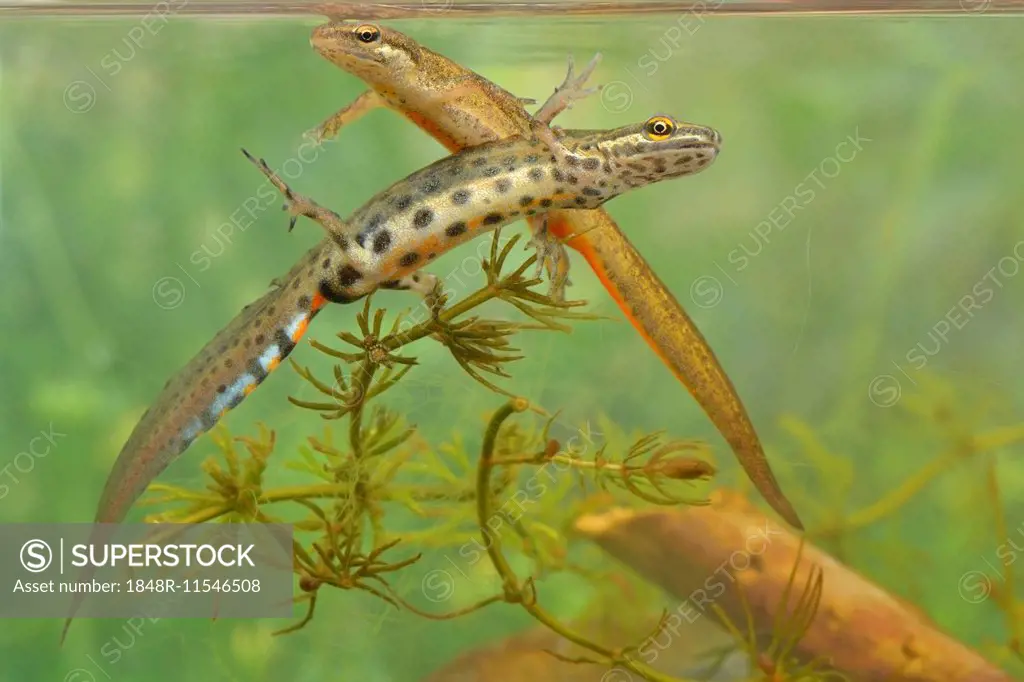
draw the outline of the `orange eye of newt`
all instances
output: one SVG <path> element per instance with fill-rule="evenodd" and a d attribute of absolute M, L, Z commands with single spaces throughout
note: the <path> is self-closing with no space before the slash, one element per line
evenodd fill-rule
<path fill-rule="evenodd" d="M 380 31 L 377 27 L 370 25 L 361 25 L 355 29 L 355 34 L 360 41 L 364 43 L 372 43 L 380 39 Z"/>
<path fill-rule="evenodd" d="M 671 119 L 661 116 L 651 117 L 645 124 L 644 129 L 645 133 L 653 140 L 658 141 L 666 139 L 672 135 L 675 130 L 675 124 Z"/>

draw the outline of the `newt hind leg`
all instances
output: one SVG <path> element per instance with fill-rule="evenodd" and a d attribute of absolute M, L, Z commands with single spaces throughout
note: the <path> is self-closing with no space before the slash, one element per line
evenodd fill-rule
<path fill-rule="evenodd" d="M 411 291 L 419 294 L 423 297 L 429 308 L 433 317 L 436 321 L 442 310 L 447 298 L 442 291 L 441 279 L 430 273 L 419 271 L 400 278 L 383 282 L 379 285 L 380 289 Z"/>
<path fill-rule="evenodd" d="M 337 213 L 321 206 L 313 200 L 293 191 L 267 164 L 264 159 L 257 159 L 243 148 L 242 153 L 253 163 L 284 196 L 286 200 L 284 207 L 291 215 L 288 231 L 293 229 L 299 216 L 304 216 L 318 223 L 343 251 L 347 250 L 353 231 L 341 218 Z"/>
<path fill-rule="evenodd" d="M 561 240 L 549 231 L 548 214 L 544 214 L 529 222 L 533 232 L 531 239 L 526 244 L 527 249 L 533 248 L 537 254 L 535 277 L 539 279 L 546 268 L 550 284 L 548 296 L 557 301 L 564 301 L 565 287 L 571 285 L 568 275 L 569 271 L 569 257 L 564 245 Z"/>

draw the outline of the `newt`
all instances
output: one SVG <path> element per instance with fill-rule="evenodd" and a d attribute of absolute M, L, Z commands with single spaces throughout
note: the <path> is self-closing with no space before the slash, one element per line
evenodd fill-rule
<path fill-rule="evenodd" d="M 544 219 L 534 215 L 526 218 L 535 236 L 548 232 L 582 255 L 632 326 L 690 393 L 728 443 L 745 472 L 765 500 L 790 526 L 803 531 L 800 519 L 775 478 L 756 431 L 733 384 L 696 325 L 605 210 L 551 211 Z M 340 129 L 375 108 L 389 108 L 403 115 L 450 151 L 528 132 L 536 119 L 550 115 L 550 110 L 569 105 L 571 98 L 546 103 L 533 118 L 525 109 L 524 100 L 395 30 L 374 24 L 334 21 L 315 27 L 310 38 L 312 48 L 330 62 L 364 81 L 371 88 L 325 121 L 314 131 L 321 141 L 336 136 Z M 572 63 L 566 82 L 572 81 Z"/>
<path fill-rule="evenodd" d="M 430 165 L 387 188 L 346 219 L 293 190 L 273 172 L 265 162 L 246 155 L 287 199 L 286 207 L 292 216 L 290 229 L 299 215 L 319 223 L 336 249 L 319 264 L 324 274 L 317 292 L 329 302 L 352 303 L 380 288 L 416 291 L 426 297 L 439 293 L 440 279 L 420 269 L 436 257 L 484 233 L 526 217 L 539 216 L 541 220 L 552 209 L 593 209 L 631 190 L 666 180 L 702 172 L 717 158 L 722 136 L 715 129 L 656 115 L 645 122 L 610 130 L 557 130 L 538 122 L 530 136 L 517 136 L 467 148 Z M 538 247 L 543 253 L 547 246 L 541 242 Z"/>
<path fill-rule="evenodd" d="M 375 195 L 346 220 L 293 191 L 263 162 L 243 151 L 286 197 L 292 226 L 301 214 L 320 223 L 328 235 L 282 277 L 275 280 L 276 287 L 248 306 L 169 381 L 134 429 L 114 464 L 99 502 L 96 523 L 119 523 L 147 486 L 201 434 L 212 428 L 226 412 L 238 406 L 293 350 L 325 303 L 352 303 L 379 289 L 413 290 L 428 297 L 437 292 L 438 278 L 419 270 L 436 257 L 477 236 L 519 219 L 560 208 L 594 208 L 632 189 L 702 171 L 716 160 L 722 139 L 716 130 L 656 115 L 643 123 L 608 131 L 557 131 L 537 121 L 530 134 L 466 149 L 431 164 Z M 61 635 L 62 643 L 71 621 L 70 616 Z"/>

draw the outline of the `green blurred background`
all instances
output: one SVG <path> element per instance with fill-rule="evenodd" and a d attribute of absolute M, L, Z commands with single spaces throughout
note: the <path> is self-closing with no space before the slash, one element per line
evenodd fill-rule
<path fill-rule="evenodd" d="M 594 78 L 609 88 L 561 116 L 564 127 L 612 127 L 664 112 L 720 129 L 726 144 L 716 164 L 702 174 L 638 191 L 608 204 L 610 213 L 697 321 L 739 390 L 786 488 L 811 527 L 871 502 L 948 449 L 951 435 L 1015 424 L 1024 401 L 1020 378 L 1024 283 L 1013 248 L 1024 239 L 1021 202 L 1024 96 L 1019 73 L 1024 57 L 1019 21 L 972 15 L 944 20 L 840 18 L 698 19 L 686 12 L 642 19 L 392 22 L 395 27 L 522 96 L 542 101 L 562 78 L 568 53 L 581 65 L 598 49 L 605 57 Z M 308 222 L 289 234 L 276 204 L 228 240 L 215 232 L 262 182 L 239 146 L 278 164 L 295 155 L 302 133 L 354 98 L 363 87 L 308 48 L 311 20 L 175 18 L 139 33 L 139 19 L 3 21 L 0 31 L 0 465 L 7 466 L 0 522 L 90 521 L 106 474 L 134 423 L 162 385 L 208 338 L 321 236 Z M 130 642 L 118 620 L 78 622 L 58 651 L 59 621 L 10 621 L 0 628 L 0 678 L 19 680 L 99 680 L 414 680 L 472 645 L 515 631 L 528 623 L 513 607 L 489 609 L 456 622 L 427 622 L 356 594 L 333 592 L 321 600 L 314 623 L 289 638 L 268 637 L 282 622 L 161 621 Z M 615 321 L 580 323 L 571 334 L 537 334 L 520 339 L 527 354 L 507 386 L 576 422 L 607 414 L 629 431 L 661 429 L 712 443 L 726 483 L 742 484 L 732 457 L 701 411 L 620 316 L 583 260 L 574 254 L 571 294 Z M 892 519 L 847 539 L 842 557 L 884 586 L 923 607 L 944 628 L 983 650 L 1009 637 L 993 600 L 970 603 L 957 588 L 961 576 L 974 569 L 1004 580 L 984 460 L 979 457 L 939 478 Z M 444 154 L 440 146 L 394 114 L 380 110 L 351 126 L 291 183 L 344 215 L 389 184 Z M 422 364 L 387 398 L 438 443 L 457 429 L 475 444 L 479 416 L 501 402 L 465 377 L 443 349 L 427 340 L 414 348 Z M 252 434 L 259 419 L 277 430 L 282 452 L 323 428 L 317 416 L 289 405 L 285 396 L 312 397 L 310 387 L 286 367 L 224 421 L 234 432 Z M 995 453 L 1008 533 L 1024 547 L 1020 446 Z M 198 484 L 198 464 L 214 447 L 203 437 L 160 480 Z M 793 433 L 798 419 L 843 463 L 822 471 Z M 353 325 L 355 310 L 337 307 L 320 315 L 309 336 L 323 340 Z M 34 436 L 51 429 L 61 435 L 45 457 L 14 460 Z M 972 290 L 978 306 L 939 339 L 934 330 Z M 557 612 L 570 615 L 583 598 L 570 582 L 549 595 Z M 487 579 L 459 587 L 451 607 L 470 602 L 494 588 Z M 304 343 L 292 357 L 324 372 L 330 365 Z M 397 586 L 416 603 L 422 571 L 415 567 Z M 375 302 L 393 309 L 412 304 L 406 293 L 384 293 Z M 459 267 L 473 247 L 433 266 L 442 276 Z M 115 663 L 99 653 L 114 636 L 122 643 Z M 859 133 L 861 149 L 836 146 Z M 949 400 L 953 411 L 932 411 L 934 401 Z M 798 205 L 790 221 L 779 207 Z"/>

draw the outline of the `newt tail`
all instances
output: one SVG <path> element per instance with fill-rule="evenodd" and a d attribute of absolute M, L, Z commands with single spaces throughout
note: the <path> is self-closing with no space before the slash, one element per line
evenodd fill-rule
<path fill-rule="evenodd" d="M 745 472 L 780 516 L 796 528 L 803 529 L 799 518 L 780 488 L 761 448 L 760 442 L 742 403 L 734 398 L 736 391 L 702 334 L 668 290 L 620 230 L 607 228 L 601 211 L 552 212 L 548 228 L 553 236 L 562 237 L 583 231 L 587 232 L 566 242 L 586 259 L 622 312 L 645 341 L 699 403 L 733 450 Z"/>
<path fill-rule="evenodd" d="M 276 280 L 276 287 L 245 308 L 166 384 L 155 401 L 143 415 L 120 452 L 108 477 L 98 505 L 94 524 L 117 524 L 123 521 L 129 509 L 156 477 L 200 435 L 212 428 L 224 413 L 236 406 L 249 394 L 289 355 L 306 332 L 309 323 L 327 302 L 318 291 L 321 257 L 330 244 L 323 242 L 305 255 L 284 277 Z M 62 643 L 84 595 L 77 595 L 61 635 Z M 91 570 L 85 569 L 82 580 L 90 580 Z"/>

